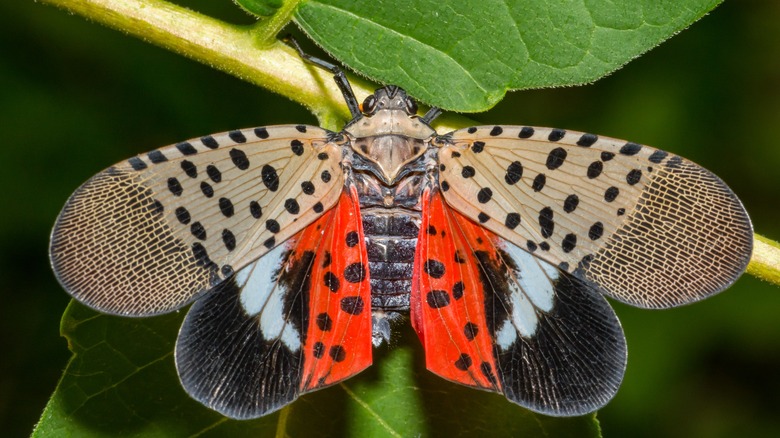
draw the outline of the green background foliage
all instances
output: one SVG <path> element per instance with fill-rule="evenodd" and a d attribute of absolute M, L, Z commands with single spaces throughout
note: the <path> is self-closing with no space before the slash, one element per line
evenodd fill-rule
<path fill-rule="evenodd" d="M 94 173 L 131 155 L 194 136 L 252 125 L 317 122 L 305 109 L 237 79 L 58 10 L 29 2 L 0 3 L 0 111 L 5 141 L 0 150 L 2 199 L 5 213 L 0 218 L 0 277 L 3 302 L 0 318 L 0 427 L 11 436 L 25 436 L 32 430 L 70 355 L 58 331 L 59 318 L 69 299 L 50 274 L 46 254 L 48 233 L 57 213 L 72 190 Z M 780 154 L 774 129 L 780 121 L 780 51 L 780 5 L 752 0 L 728 1 L 692 27 L 593 86 L 511 93 L 489 112 L 470 116 L 482 122 L 552 126 L 587 131 L 650 144 L 686 156 L 719 174 L 738 193 L 752 215 L 757 231 L 769 237 L 780 238 L 778 195 Z M 780 402 L 780 325 L 775 321 L 780 302 L 776 289 L 747 276 L 725 294 L 692 306 L 666 311 L 644 311 L 613 303 L 626 330 L 629 349 L 628 372 L 618 395 L 598 416 L 606 436 L 774 436 L 780 429 L 776 412 Z M 181 395 L 170 358 L 164 350 L 144 351 L 157 340 L 173 343 L 179 314 L 138 325 L 138 321 L 97 316 L 79 307 L 70 313 L 86 332 L 72 348 L 98 353 L 115 365 L 122 355 L 111 346 L 124 341 L 138 345 L 137 355 L 162 359 L 131 375 L 129 383 L 149 386 L 148 400 L 133 400 L 127 411 L 150 420 L 151 433 L 192 433 L 181 424 L 154 422 L 154 414 Z M 377 354 L 376 367 L 348 388 L 363 396 L 381 399 L 382 392 L 408 384 L 404 379 L 432 380 L 423 372 L 415 339 L 406 332 L 392 351 Z M 418 411 L 435 419 L 461 418 L 468 407 L 502 400 L 498 397 L 433 380 L 430 394 L 410 403 L 423 403 Z M 337 410 L 344 405 L 344 390 L 338 387 L 312 394 L 295 405 L 290 415 L 340 417 L 338 428 L 370 421 L 354 410 Z M 117 432 L 118 425 L 96 421 L 117 413 L 101 411 L 112 399 L 126 401 L 119 390 L 106 391 L 61 421 L 86 421 L 99 433 Z M 232 22 L 251 23 L 252 19 L 228 1 L 183 0 L 179 3 Z M 62 386 L 68 408 L 78 407 L 81 393 L 102 385 L 110 376 L 93 367 L 78 374 L 90 387 Z M 213 433 L 235 432 L 234 425 L 204 415 L 201 428 L 214 424 Z M 155 368 L 168 375 L 168 385 L 145 378 Z M 102 326 L 122 324 L 121 332 L 103 333 Z M 463 404 L 443 405 L 438 391 Z M 306 431 L 299 425 L 288 430 L 293 437 Z M 414 430 L 414 424 L 392 425 L 397 430 Z M 487 429 L 487 424 L 472 424 L 474 433 Z M 367 34 L 359 43 L 378 43 Z M 181 418 L 193 415 L 183 406 Z M 129 360 L 124 372 L 138 365 Z M 510 406 L 518 417 L 527 413 Z M 391 382 L 376 385 L 384 377 Z"/>

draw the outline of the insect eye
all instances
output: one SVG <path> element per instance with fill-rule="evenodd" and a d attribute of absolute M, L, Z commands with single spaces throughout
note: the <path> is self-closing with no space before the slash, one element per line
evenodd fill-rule
<path fill-rule="evenodd" d="M 417 113 L 418 107 L 417 103 L 411 98 L 407 98 L 406 101 L 406 109 L 407 113 L 411 115 L 415 115 Z"/>
<path fill-rule="evenodd" d="M 374 95 L 370 95 L 365 98 L 365 99 L 362 104 L 362 112 L 365 114 L 369 114 L 373 113 L 376 108 L 376 99 Z"/>

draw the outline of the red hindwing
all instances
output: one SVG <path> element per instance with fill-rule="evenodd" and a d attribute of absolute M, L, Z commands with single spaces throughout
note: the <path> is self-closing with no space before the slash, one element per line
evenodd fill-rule
<path fill-rule="evenodd" d="M 293 258 L 299 257 L 307 251 L 315 252 L 310 277 L 310 290 L 308 318 L 308 328 L 305 338 L 303 372 L 301 380 L 301 391 L 305 392 L 335 383 L 362 371 L 372 363 L 370 288 L 367 255 L 357 194 L 353 188 L 342 194 L 336 207 L 324 215 L 301 232 Z"/>
<path fill-rule="evenodd" d="M 447 379 L 467 385 L 501 392 L 501 384 L 496 375 L 496 367 L 491 336 L 488 332 L 485 311 L 485 293 L 482 286 L 480 268 L 473 254 L 483 246 L 488 247 L 489 232 L 475 224 L 445 205 L 438 190 L 426 190 L 422 197 L 422 208 L 423 214 L 415 259 L 410 313 L 413 325 L 425 349 L 427 369 Z"/>

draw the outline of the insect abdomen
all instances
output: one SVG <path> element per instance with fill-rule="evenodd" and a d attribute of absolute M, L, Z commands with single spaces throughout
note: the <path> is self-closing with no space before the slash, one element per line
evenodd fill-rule
<path fill-rule="evenodd" d="M 379 310 L 408 311 L 410 298 L 412 271 L 420 219 L 418 212 L 402 211 L 395 209 L 386 209 L 386 211 L 369 210 L 363 214 L 363 227 L 366 238 L 371 284 L 372 309 Z"/>

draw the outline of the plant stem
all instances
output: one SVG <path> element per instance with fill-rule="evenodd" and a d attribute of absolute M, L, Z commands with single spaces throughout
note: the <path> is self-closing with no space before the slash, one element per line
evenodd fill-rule
<path fill-rule="evenodd" d="M 348 120 L 349 115 L 340 92 L 331 79 L 329 73 L 305 64 L 293 49 L 278 41 L 271 41 L 270 30 L 265 34 L 266 42 L 258 43 L 258 35 L 263 35 L 263 25 L 276 31 L 281 26 L 275 19 L 252 26 L 232 25 L 161 0 L 41 0 L 160 46 L 280 94 L 307 107 L 322 121 Z M 350 78 L 357 95 L 365 96 L 374 90 L 367 82 Z M 342 126 L 324 126 L 337 129 Z"/>
<path fill-rule="evenodd" d="M 747 273 L 774 284 L 780 285 L 780 243 L 754 233 L 754 249 L 750 263 L 747 269 Z"/>
<path fill-rule="evenodd" d="M 277 42 L 277 36 L 286 25 L 290 23 L 293 13 L 301 0 L 287 0 L 279 10 L 272 16 L 260 22 L 254 27 L 253 32 L 258 43 L 261 47 L 269 46 Z"/>

